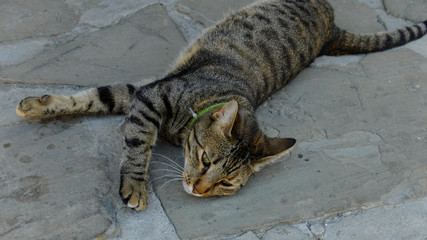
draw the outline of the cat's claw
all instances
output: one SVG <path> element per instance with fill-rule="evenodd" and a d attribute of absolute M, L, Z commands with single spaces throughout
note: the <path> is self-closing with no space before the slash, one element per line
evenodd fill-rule
<path fill-rule="evenodd" d="M 148 203 L 148 197 L 144 183 L 132 180 L 130 181 L 123 181 L 120 191 L 120 195 L 124 203 L 129 207 L 136 210 L 140 211 L 145 209 Z"/>

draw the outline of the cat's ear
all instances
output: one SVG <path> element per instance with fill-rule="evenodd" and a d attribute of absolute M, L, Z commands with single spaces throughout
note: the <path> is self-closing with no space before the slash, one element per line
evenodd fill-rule
<path fill-rule="evenodd" d="M 287 153 L 292 149 L 296 142 L 296 140 L 292 138 L 270 138 L 265 136 L 261 147 L 262 151 L 262 157 L 252 162 L 252 166 L 254 171 L 258 171 L 266 166 L 270 165 L 279 161 L 281 156 L 285 155 Z"/>
<path fill-rule="evenodd" d="M 238 105 L 237 101 L 233 100 L 224 105 L 221 109 L 217 110 L 212 116 L 212 119 L 216 121 L 218 127 L 223 131 L 225 136 L 230 137 L 231 137 L 231 132 L 237 116 L 238 110 Z"/>

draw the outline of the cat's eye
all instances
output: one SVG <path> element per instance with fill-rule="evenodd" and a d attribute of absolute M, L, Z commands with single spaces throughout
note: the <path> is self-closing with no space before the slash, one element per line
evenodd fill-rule
<path fill-rule="evenodd" d="M 203 171 L 206 172 L 209 168 L 211 164 L 211 163 L 205 151 L 202 156 L 202 162 L 204 167 Z"/>
<path fill-rule="evenodd" d="M 218 183 L 221 183 L 219 184 L 225 187 L 229 187 L 234 186 L 232 184 L 225 180 L 222 180 Z"/>

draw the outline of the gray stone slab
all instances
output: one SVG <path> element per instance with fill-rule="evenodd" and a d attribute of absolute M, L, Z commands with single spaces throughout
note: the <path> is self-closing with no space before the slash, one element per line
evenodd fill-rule
<path fill-rule="evenodd" d="M 103 202 L 108 193 L 111 181 L 102 168 L 104 164 L 102 160 L 93 154 L 94 140 L 84 119 L 70 122 L 57 121 L 45 124 L 20 124 L 0 127 L 1 142 L 0 161 L 0 206 L 0 237 L 6 239 L 55 239 L 86 239 L 100 234 L 108 228 L 112 222 L 111 216 Z"/>
<path fill-rule="evenodd" d="M 425 0 L 383 0 L 384 4 L 387 11 L 388 12 L 393 15 L 402 18 L 410 20 L 410 21 L 419 22 L 425 21 L 427 18 L 427 1 Z"/>
<path fill-rule="evenodd" d="M 238 237 L 232 239 L 235 240 L 259 240 L 259 238 L 252 232 L 250 231 Z"/>
<path fill-rule="evenodd" d="M 83 89 L 75 87 L 59 86 L 37 86 L 6 84 L 0 84 L 0 107 L 4 113 L 0 117 L 0 203 L 0 239 L 84 239 L 117 237 L 114 239 L 136 239 L 138 235 L 151 239 L 178 239 L 173 227 L 154 193 L 149 194 L 150 204 L 144 212 L 135 212 L 124 206 L 118 194 L 119 184 L 119 165 L 122 147 L 118 127 L 123 120 L 123 116 L 109 117 L 91 117 L 59 120 L 43 123 L 30 122 L 20 119 L 14 112 L 16 106 L 23 97 L 49 94 L 69 95 Z"/>
<path fill-rule="evenodd" d="M 376 32 L 385 30 L 384 26 L 378 21 L 376 10 L 370 7 L 369 4 L 364 3 L 360 1 L 334 0 L 328 0 L 334 9 L 335 21 L 340 28 L 348 30 L 355 33 L 363 33 Z"/>
<path fill-rule="evenodd" d="M 421 198 L 407 201 L 403 204 L 395 205 L 391 205 L 380 207 L 364 212 L 346 217 L 344 217 L 338 221 L 327 224 L 324 240 L 338 240 L 357 239 L 361 240 L 380 239 L 406 239 L 410 240 L 421 239 L 425 239 L 427 235 L 427 230 L 426 226 L 427 220 L 427 198 Z"/>
<path fill-rule="evenodd" d="M 67 4 L 65 0 L 33 0 L 29 1 L 25 0 L 2 0 L 0 3 L 0 43 L 5 42 L 29 38 L 46 37 L 56 35 L 70 31 L 77 25 L 79 18 L 79 12 Z"/>
<path fill-rule="evenodd" d="M 85 133 L 87 130 L 84 125 L 76 122 L 71 125 L 58 122 L 45 125 L 25 125 L 11 126 L 1 127 L 0 132 L 2 139 L 1 163 L 2 167 L 1 173 L 0 200 L 2 207 L 0 211 L 0 237 L 7 239 L 24 239 L 28 237 L 35 239 L 58 238 L 89 238 L 100 234 L 107 229 L 112 222 L 111 216 L 103 205 L 103 199 L 109 190 L 109 179 L 99 167 L 102 163 L 99 159 L 85 151 L 86 146 L 90 146 L 91 138 Z M 60 135 L 60 139 L 49 135 Z"/>
<path fill-rule="evenodd" d="M 120 227 L 120 236 L 111 239 L 120 240 L 144 239 L 173 240 L 180 240 L 172 224 L 165 213 L 159 200 L 155 196 L 152 192 L 149 196 L 149 206 L 142 212 L 138 212 L 128 209 L 119 209 L 117 216 L 117 220 Z"/>
<path fill-rule="evenodd" d="M 399 18 L 395 17 L 386 13 L 386 11 L 382 9 L 378 9 L 380 10 L 376 10 L 376 11 L 378 15 L 378 21 L 380 21 L 385 26 L 387 31 L 390 31 L 395 30 L 401 28 L 405 28 L 405 27 L 413 25 L 415 23 Z"/>
<path fill-rule="evenodd" d="M 66 2 L 80 9 L 82 12 L 79 23 L 82 24 L 86 24 L 97 27 L 101 28 L 110 26 L 117 23 L 122 19 L 126 17 L 130 16 L 141 9 L 145 7 L 159 2 L 155 0 L 123 0 L 119 1 L 103 0 L 95 1 L 73 0 L 69 0 Z"/>
<path fill-rule="evenodd" d="M 298 229 L 288 225 L 281 225 L 271 228 L 263 234 L 261 238 L 261 240 L 281 240 L 285 239 L 294 240 L 311 240 L 316 239 L 312 236 L 310 236 L 304 233 Z"/>
<path fill-rule="evenodd" d="M 110 192 L 110 187 L 113 183 L 106 173 L 108 168 L 103 159 L 97 155 L 97 140 L 92 133 L 86 119 L 81 119 L 43 123 L 32 123 L 20 120 L 14 113 L 15 106 L 23 96 L 34 95 L 40 95 L 50 92 L 66 94 L 72 92 L 73 88 L 26 87 L 9 84 L 0 84 L 0 98 L 2 113 L 0 121 L 0 192 L 0 239 L 71 239 L 75 238 L 82 239 L 91 238 L 104 232 L 113 222 L 113 218 L 109 208 L 106 203 Z"/>
<path fill-rule="evenodd" d="M 317 236 L 321 236 L 324 232 L 324 226 L 321 226 L 323 225 L 317 222 L 310 224 L 310 230 L 313 234 Z"/>
<path fill-rule="evenodd" d="M 109 195 L 103 198 L 109 208 L 113 219 L 115 220 L 112 225 L 101 237 L 108 239 L 111 237 L 118 240 L 139 239 L 152 239 L 159 239 L 170 240 L 179 239 L 172 224 L 164 211 L 161 203 L 151 190 L 149 194 L 149 205 L 144 211 L 140 212 L 130 209 L 122 203 L 118 193 L 119 187 L 119 164 L 121 156 L 122 144 L 121 136 L 117 130 L 124 118 L 123 116 L 118 116 L 114 117 L 92 117 L 88 119 L 88 125 L 92 134 L 96 137 L 96 154 L 106 163 L 104 169 L 109 178 L 112 182 Z"/>
<path fill-rule="evenodd" d="M 376 9 L 382 9 L 384 8 L 382 0 L 357 0 L 358 2 L 363 3 L 367 5 L 371 8 Z"/>
<path fill-rule="evenodd" d="M 204 0 L 180 0 L 177 2 L 187 8 L 180 8 L 181 12 L 186 14 L 190 17 L 200 22 L 206 27 L 210 26 L 214 24 L 218 21 L 222 19 L 229 13 L 234 10 L 237 10 L 250 4 L 257 1 L 255 0 L 236 0 L 231 2 L 227 0 L 218 0 L 214 1 Z"/>
<path fill-rule="evenodd" d="M 313 237 L 313 234 L 308 227 L 306 223 L 300 223 L 292 225 L 295 229 L 296 228 L 306 235 L 308 237 Z"/>
<path fill-rule="evenodd" d="M 298 139 L 298 144 L 291 156 L 253 176 L 247 185 L 236 196 L 203 199 L 191 197 L 183 191 L 180 183 L 168 177 L 154 181 L 154 188 L 162 203 L 151 192 L 148 210 L 138 213 L 126 210 L 117 194 L 118 184 L 118 172 L 121 144 L 116 128 L 122 117 L 89 118 L 56 121 L 44 124 L 23 122 L 14 113 L 15 106 L 22 97 L 47 93 L 68 94 L 79 89 L 65 86 L 45 86 L 36 84 L 62 84 L 90 86 L 121 82 L 135 82 L 142 78 L 162 75 L 182 47 L 200 31 L 222 17 L 227 12 L 253 1 L 215 1 L 167 0 L 151 5 L 152 1 L 66 0 L 66 7 L 62 1 L 56 1 L 52 8 L 62 12 L 61 7 L 74 9 L 72 20 L 66 23 L 59 13 L 59 23 L 48 14 L 50 24 L 67 24 L 54 33 L 35 27 L 41 35 L 27 33 L 32 37 L 60 34 L 64 37 L 43 39 L 30 47 L 24 46 L 19 52 L 12 49 L 29 40 L 0 44 L 0 59 L 8 53 L 12 58 L 4 62 L 0 74 L 1 82 L 25 82 L 36 85 L 24 86 L 0 84 L 0 108 L 8 114 L 0 114 L 0 165 L 6 167 L 0 169 L 0 237 L 10 239 L 31 236 L 35 238 L 85 238 L 118 236 L 122 239 L 154 238 L 177 239 L 176 233 L 182 238 L 217 238 L 244 233 L 252 229 L 258 230 L 280 223 L 299 223 L 308 219 L 317 219 L 350 209 L 369 208 L 388 203 L 399 204 L 409 199 L 427 196 L 427 167 L 425 162 L 427 135 L 425 127 L 427 96 L 425 78 L 427 68 L 426 37 L 397 50 L 374 54 L 337 58 L 325 57 L 317 61 L 286 88 L 275 95 L 257 111 L 257 117 L 265 132 L 271 136 L 290 136 Z M 330 0 L 335 9 L 338 25 L 354 32 L 373 32 L 405 25 L 406 21 L 390 17 L 382 8 L 382 1 L 372 0 L 345 1 Z M 423 13 L 423 1 L 394 1 L 405 19 L 417 20 Z M 160 141 L 155 152 L 171 158 L 182 165 L 182 150 Z M 151 180 L 167 172 L 152 172 L 167 167 L 155 161 L 170 162 L 156 154 L 151 165 Z M 312 237 L 298 224 L 273 228 L 291 228 Z M 391 1 L 385 0 L 387 13 L 402 17 L 392 12 Z M 86 24 L 104 28 L 94 32 L 97 28 L 81 30 Z M 73 31 L 70 27 L 81 14 L 79 25 Z M 24 32 L 26 26 L 17 25 L 15 33 Z M 52 1 L 46 0 L 33 9 L 35 13 L 39 7 Z M 10 40 L 26 38 L 16 34 Z M 5 1 L 10 6 L 17 2 Z M 34 18 L 36 24 L 43 20 Z M 250 231 L 246 236 L 255 237 Z"/>
<path fill-rule="evenodd" d="M 48 39 L 43 38 L 41 39 L 32 39 L 9 43 L 4 43 L 0 44 L 0 68 L 3 68 L 7 66 L 18 64 L 32 58 L 36 56 L 40 53 L 50 48 L 55 45 L 54 40 Z"/>
<path fill-rule="evenodd" d="M 102 85 L 123 82 L 133 82 L 140 81 L 144 78 L 157 77 L 162 76 L 172 63 L 186 42 L 166 12 L 165 8 L 157 4 L 143 9 L 136 13 L 125 22 L 108 28 L 78 37 L 73 41 L 59 46 L 52 50 L 45 52 L 26 62 L 15 66 L 6 67 L 1 71 L 0 76 L 6 78 L 30 83 L 88 85 Z"/>
<path fill-rule="evenodd" d="M 192 41 L 199 36 L 202 31 L 207 27 L 211 26 L 231 12 L 254 2 L 257 0 L 245 0 L 223 1 L 225 0 L 210 1 L 204 0 L 200 1 L 186 0 L 179 0 L 173 3 L 168 3 L 168 11 L 171 18 L 173 19 L 188 42 Z"/>

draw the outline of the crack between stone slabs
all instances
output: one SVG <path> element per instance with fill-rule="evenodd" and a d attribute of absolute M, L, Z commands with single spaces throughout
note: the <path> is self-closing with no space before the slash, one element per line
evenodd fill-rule
<path fill-rule="evenodd" d="M 13 44 L 21 42 L 39 40 L 41 39 L 46 40 L 50 40 L 56 44 L 58 43 L 57 38 L 59 38 L 65 34 L 72 33 L 73 31 L 69 32 L 66 32 L 53 34 L 45 36 L 34 37 L 34 36 L 25 37 L 25 38 L 16 39 L 9 41 L 0 42 L 0 44 Z M 71 41 L 75 39 L 75 37 L 71 40 Z"/>
<path fill-rule="evenodd" d="M 388 204 L 384 202 L 379 201 L 377 202 L 369 202 L 365 203 L 365 207 L 364 204 L 360 204 L 360 206 L 349 206 L 348 208 L 344 207 L 341 207 L 337 209 L 332 209 L 328 212 L 318 212 L 321 216 L 309 219 L 300 219 L 303 221 L 300 221 L 292 223 L 287 223 L 290 224 L 296 224 L 308 222 L 321 222 L 325 225 L 325 221 L 328 221 L 328 219 L 334 218 L 343 213 L 351 211 L 351 212 L 358 211 L 358 213 L 379 207 L 391 205 L 395 205 L 393 204 Z"/>
<path fill-rule="evenodd" d="M 117 231 L 121 229 L 119 221 L 117 219 L 117 213 L 119 209 L 119 206 L 114 196 L 114 179 L 111 178 L 108 170 L 104 170 L 101 166 L 97 165 L 97 170 L 102 171 L 105 175 L 105 177 L 109 180 L 111 184 L 108 184 L 108 193 L 102 193 L 102 191 L 97 189 L 94 191 L 98 191 L 98 194 L 94 197 L 100 201 L 109 215 L 108 216 L 111 222 L 111 224 L 106 228 L 104 232 L 97 236 L 99 236 L 111 237 L 117 234 Z M 87 116 L 80 117 L 78 116 L 74 118 L 81 118 L 83 123 L 88 127 L 88 131 L 90 135 L 94 141 L 95 145 L 90 148 L 90 153 L 96 153 L 88 156 L 98 159 L 102 162 L 107 162 L 106 166 L 110 167 L 104 156 L 100 156 L 100 152 L 99 148 L 100 148 L 99 136 L 96 135 L 93 130 L 89 123 L 89 120 Z M 72 177 L 79 177 L 79 175 L 94 169 L 86 169 L 81 172 Z M 112 233 L 108 234 L 109 230 L 111 230 L 111 226 L 114 228 Z"/>
<path fill-rule="evenodd" d="M 386 30 L 384 31 L 388 31 L 388 29 L 385 22 L 381 19 L 381 18 L 377 13 L 376 18 L 378 23 L 382 25 L 382 27 Z"/>
<path fill-rule="evenodd" d="M 102 64 L 87 62 L 84 61 L 80 62 L 90 66 L 94 66 L 107 69 L 118 71 L 122 73 L 132 73 L 130 72 L 129 72 L 120 68 L 116 68 L 114 67 L 103 65 Z M 124 55 L 126 55 L 125 53 Z M 105 85 L 104 83 L 103 85 Z"/>
<path fill-rule="evenodd" d="M 356 83 L 352 82 L 352 85 L 350 87 L 356 94 L 360 108 L 361 108 L 362 112 L 366 111 L 367 108 L 366 107 L 362 100 L 361 96 L 360 95 L 359 88 Z"/>
<path fill-rule="evenodd" d="M 242 235 L 250 231 L 255 232 L 262 233 L 260 234 L 261 236 L 263 235 L 269 230 L 277 226 L 284 225 L 289 225 L 291 226 L 295 224 L 303 223 L 307 221 L 314 221 L 316 220 L 307 219 L 309 220 L 299 219 L 293 219 L 289 220 L 280 220 L 273 222 L 260 224 L 260 225 L 252 227 L 248 227 L 240 230 L 238 230 L 244 233 L 238 233 L 234 235 Z M 232 236 L 234 234 L 232 234 L 228 236 Z M 322 219 L 324 218 L 320 218 L 318 219 Z M 259 235 L 257 234 L 256 234 L 257 236 Z M 215 237 L 215 236 L 216 235 L 212 236 Z M 219 237 L 221 236 L 216 236 Z"/>
<path fill-rule="evenodd" d="M 395 206 L 406 204 L 406 202 L 413 200 L 422 199 L 426 197 L 427 196 L 423 196 L 421 197 L 412 197 L 405 199 L 401 202 L 397 203 L 398 204 L 392 203 L 382 202 L 382 201 L 375 203 L 372 202 L 367 204 L 372 204 L 369 206 L 353 207 L 336 211 L 334 211 L 335 213 L 325 215 L 324 217 L 315 218 L 302 221 L 301 223 L 309 222 L 310 221 L 317 222 L 321 222 L 326 225 L 325 226 L 325 233 L 327 230 L 327 224 L 331 223 L 332 222 L 339 222 L 344 218 L 351 216 L 356 216 L 367 212 L 367 211 L 376 209 L 380 207 Z M 342 214 L 347 212 L 351 212 L 350 215 L 344 216 L 344 214 Z"/>
<path fill-rule="evenodd" d="M 54 57 L 51 59 L 50 59 L 44 63 L 41 64 L 34 67 L 30 70 L 27 72 L 31 72 L 35 70 L 45 66 L 51 63 L 56 60 L 60 57 L 64 56 L 69 53 L 81 48 L 81 46 L 79 45 L 75 47 L 64 52 L 59 55 Z"/>
<path fill-rule="evenodd" d="M 324 134 L 325 139 L 329 141 L 331 140 L 328 132 L 326 129 L 320 129 L 320 132 L 321 130 Z"/>
<path fill-rule="evenodd" d="M 137 31 L 143 34 L 146 34 L 150 36 L 154 36 L 159 38 L 164 41 L 170 44 L 172 43 L 166 38 L 161 35 L 160 32 L 157 32 L 153 30 L 147 29 L 149 28 L 143 28 L 141 29 L 136 26 L 135 25 L 134 23 L 130 22 L 129 23 L 130 25 L 134 27 Z M 141 41 L 141 39 L 140 39 L 136 41 L 127 49 L 130 50 L 135 46 L 135 45 Z"/>
<path fill-rule="evenodd" d="M 96 32 L 100 30 L 100 28 L 91 26 L 79 25 L 77 25 L 74 29 L 69 32 L 65 32 L 53 37 L 52 37 L 54 42 L 58 45 L 65 44 L 73 41 L 80 36 L 84 35 L 85 34 L 90 34 Z M 67 38 L 68 36 L 72 36 L 68 39 Z"/>
<path fill-rule="evenodd" d="M 181 5 L 180 6 L 185 8 L 190 12 L 194 13 L 199 17 L 213 24 L 215 24 L 218 22 L 213 20 L 212 20 L 205 16 L 201 13 L 187 6 L 178 3 L 177 5 Z M 205 26 L 201 23 L 195 19 L 188 15 L 184 12 L 179 11 L 179 9 L 176 9 L 177 12 L 181 14 L 185 15 L 191 19 L 195 22 L 199 23 L 206 28 L 206 26 Z"/>
<path fill-rule="evenodd" d="M 381 163 L 383 163 L 383 153 L 381 149 L 381 146 L 388 145 L 390 145 L 397 149 L 408 161 L 410 159 L 408 155 L 407 155 L 405 151 L 404 151 L 397 145 L 392 144 L 386 141 L 380 133 L 375 133 L 370 131 L 366 131 L 368 132 L 375 135 L 379 137 L 384 144 L 380 144 L 378 145 L 380 156 Z M 393 117 L 396 115 L 392 111 Z M 388 101 L 386 101 L 388 105 Z"/>
<path fill-rule="evenodd" d="M 82 116 L 82 117 L 87 124 L 88 128 L 89 128 L 89 132 L 91 135 L 95 140 L 96 147 L 93 147 L 96 153 L 95 157 L 101 159 L 101 161 L 105 162 L 107 167 L 110 168 L 104 173 L 106 173 L 106 177 L 112 182 L 110 183 L 114 183 L 116 179 L 112 178 L 113 174 L 111 174 L 111 168 L 115 165 L 110 161 L 108 160 L 109 156 L 107 155 L 111 155 L 113 159 L 117 157 L 118 160 L 120 161 L 121 156 L 115 156 L 114 152 L 110 153 L 112 154 L 105 153 L 101 150 L 100 137 L 102 137 L 94 133 L 90 124 L 89 123 L 90 119 L 98 118 L 111 118 L 111 115 L 94 115 L 90 116 L 86 115 L 87 116 Z M 112 197 L 115 203 L 118 204 L 114 197 Z M 112 170 L 116 172 L 117 169 Z M 112 191 L 109 193 L 113 194 Z"/>
<path fill-rule="evenodd" d="M 87 26 L 101 30 L 114 27 L 118 25 L 122 24 L 126 21 L 130 19 L 131 17 L 139 12 L 144 9 L 158 4 L 160 5 L 164 5 L 159 2 L 155 3 L 152 3 L 145 5 L 134 12 L 132 13 L 130 13 L 122 17 L 120 17 L 120 19 L 115 22 L 112 22 L 112 24 L 107 26 L 100 27 L 94 26 L 90 24 L 86 23 L 82 24 L 79 23 L 78 25 Z"/>
<path fill-rule="evenodd" d="M 162 201 L 161 200 L 157 195 L 154 190 L 154 188 L 155 187 L 151 186 L 151 191 L 158 200 L 166 217 L 167 217 L 175 232 L 176 236 L 180 239 L 182 238 L 179 235 L 175 225 L 169 216 L 167 211 L 166 211 Z"/>
<path fill-rule="evenodd" d="M 15 231 L 17 229 L 21 228 L 23 224 L 28 224 L 25 222 L 20 224 L 16 226 L 15 226 L 8 230 L 2 233 L 0 233 L 0 237 L 4 236 L 9 233 Z"/>
<path fill-rule="evenodd" d="M 182 28 L 175 20 L 171 15 L 170 12 L 173 11 L 169 9 L 171 8 L 174 9 L 176 5 L 176 3 L 169 5 L 166 6 L 166 12 L 169 18 L 173 23 L 175 27 L 178 31 L 181 36 L 187 43 L 187 44 L 189 43 L 189 39 L 186 38 L 182 29 Z"/>
<path fill-rule="evenodd" d="M 332 157 L 327 154 L 322 150 L 321 150 L 317 152 L 324 155 L 325 156 L 329 159 L 336 162 L 344 165 L 353 166 L 353 167 L 365 170 L 365 172 L 369 172 L 370 173 L 375 172 L 376 169 L 369 168 L 359 164 L 352 162 L 346 162 L 343 160 Z"/>
<path fill-rule="evenodd" d="M 169 17 L 174 24 L 179 33 L 182 37 L 187 43 L 188 44 L 190 43 L 190 39 L 188 39 L 186 38 L 182 29 L 180 25 L 178 25 L 178 24 L 170 15 L 169 11 L 167 11 L 167 13 Z"/>
<path fill-rule="evenodd" d="M 21 42 L 25 43 L 26 42 L 30 42 L 36 40 L 44 40 L 49 41 L 54 44 L 52 45 L 54 46 L 46 46 L 41 52 L 26 60 L 25 61 L 14 64 L 8 65 L 5 67 L 16 66 L 17 66 L 30 60 L 33 59 L 41 53 L 48 50 L 54 49 L 60 45 L 64 45 L 65 44 L 73 41 L 80 36 L 85 34 L 88 33 L 92 33 L 100 30 L 100 28 L 92 27 L 93 28 L 82 30 L 84 31 L 77 31 L 73 30 L 69 32 L 60 33 L 58 34 L 53 34 L 48 36 L 36 37 L 38 38 L 29 37 L 21 39 L 11 40 L 13 41 L 0 42 L 0 46 L 2 44 L 18 44 Z M 80 27 L 78 28 L 85 29 L 81 27 Z M 0 67 L 0 71 L 1 69 L 3 67 Z"/>
<path fill-rule="evenodd" d="M 387 15 L 388 13 L 388 11 L 387 6 L 385 2 L 385 0 L 381 0 L 382 5 L 383 9 L 386 13 Z"/>
<path fill-rule="evenodd" d="M 40 37 L 28 37 L 20 39 L 17 39 L 9 41 L 0 42 L 0 45 L 4 45 L 8 44 L 11 45 L 23 43 L 40 40 L 44 40 L 51 41 L 56 44 L 57 44 L 56 40 L 51 36 L 44 36 Z"/>
<path fill-rule="evenodd" d="M 103 205 L 106 210 L 110 215 L 111 219 L 111 224 L 107 227 L 103 233 L 97 236 L 97 238 L 103 237 L 101 239 L 107 238 L 116 237 L 120 236 L 122 231 L 121 224 L 117 216 L 119 211 L 121 211 L 128 208 L 122 202 L 118 202 L 116 196 L 118 194 L 118 190 L 114 183 L 117 180 L 112 178 L 113 175 L 111 175 L 108 169 L 105 171 L 101 170 L 105 173 L 107 179 L 110 181 L 108 193 L 97 197 Z M 90 119 L 95 116 L 83 116 L 83 118 L 89 128 L 89 132 L 93 139 L 95 139 L 95 145 L 94 149 L 96 153 L 95 157 L 105 162 L 109 169 L 112 167 L 110 162 L 108 161 L 108 157 L 99 149 L 101 148 L 99 136 L 95 134 L 92 128 L 89 123 Z M 98 115 L 94 117 L 99 117 Z M 119 159 L 121 158 L 119 155 Z M 112 231 L 112 233 L 108 232 Z"/>
<path fill-rule="evenodd" d="M 32 86 L 30 85 L 40 86 L 44 86 L 63 87 L 70 87 L 76 90 L 77 91 L 98 87 L 98 85 L 78 85 L 74 84 L 58 83 L 54 83 L 34 82 L 30 82 L 5 78 L 0 77 L 0 84 L 20 85 L 27 85 L 29 89 Z"/>
<path fill-rule="evenodd" d="M 188 22 L 189 22 L 200 27 L 202 31 L 207 28 L 200 22 L 194 19 L 190 16 L 177 10 L 176 6 L 180 3 L 175 2 L 166 6 L 166 11 L 169 17 L 170 18 L 181 35 L 186 41 L 187 43 L 191 43 L 192 42 L 200 36 L 200 34 L 198 34 L 193 38 L 188 39 L 185 34 L 183 30 L 187 27 L 197 31 L 197 29 L 195 29 L 188 25 L 189 26 L 180 25 L 176 20 L 171 14 L 173 11 L 177 16 L 177 18 L 184 19 L 181 21 Z M 207 19 L 209 20 L 207 21 L 213 21 L 211 20 Z M 188 18 L 187 20 L 185 19 Z"/>
<path fill-rule="evenodd" d="M 361 62 L 369 55 L 367 54 L 363 54 L 362 58 L 358 61 L 358 63 L 361 67 L 364 74 L 363 76 L 372 80 L 369 76 L 369 73 L 368 75 L 365 65 Z"/>
<path fill-rule="evenodd" d="M 31 218 L 21 223 L 17 226 L 16 226 L 9 230 L 5 232 L 1 233 L 0 232 L 0 237 L 4 236 L 4 235 L 9 233 L 17 229 L 18 228 L 22 227 L 22 225 L 25 225 L 30 224 L 36 221 L 34 218 Z"/>
<path fill-rule="evenodd" d="M 399 19 L 401 19 L 401 20 L 413 23 L 413 21 L 404 17 L 400 17 L 396 15 L 396 16 L 390 13 L 389 9 L 387 7 L 385 0 L 381 0 L 381 2 L 383 6 L 383 10 L 385 11 L 386 15 Z M 378 15 L 377 16 L 378 18 Z"/>

